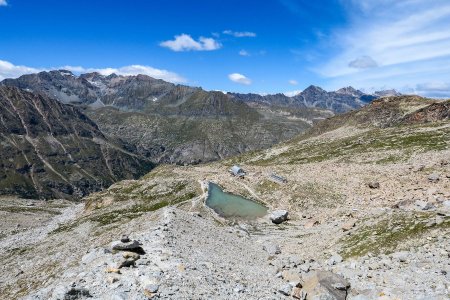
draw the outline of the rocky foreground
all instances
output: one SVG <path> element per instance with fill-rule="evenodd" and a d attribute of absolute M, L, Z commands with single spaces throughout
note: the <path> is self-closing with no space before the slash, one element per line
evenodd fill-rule
<path fill-rule="evenodd" d="M 376 252 L 376 243 L 373 244 L 373 252 L 351 258 L 338 240 L 367 234 L 369 239 L 375 240 L 388 233 L 376 230 L 372 233 L 358 230 L 366 222 L 347 217 L 318 221 L 308 215 L 275 224 L 267 217 L 254 221 L 230 222 L 222 219 L 198 203 L 189 201 L 180 204 L 178 208 L 171 207 L 148 213 L 123 224 L 116 224 L 106 230 L 88 223 L 74 225 L 70 222 L 80 217 L 80 205 L 59 204 L 62 213 L 44 220 L 45 226 L 33 226 L 11 234 L 9 239 L 2 239 L 2 271 L 0 277 L 2 293 L 10 299 L 252 299 L 448 299 L 450 291 L 450 240 L 449 231 L 450 201 L 437 202 L 427 208 L 419 202 L 398 208 L 367 209 L 366 216 L 404 218 L 413 221 L 407 225 L 413 227 L 421 224 L 428 229 L 425 236 L 410 237 L 399 249 L 388 254 Z M 401 221 L 391 229 L 409 235 Z M 390 243 L 392 236 L 388 234 L 384 243 Z M 43 212 L 51 209 L 38 206 Z M 25 223 L 26 217 L 15 221 Z M 8 208 L 16 200 L 10 200 Z M 63 227 L 70 223 L 72 228 Z"/>

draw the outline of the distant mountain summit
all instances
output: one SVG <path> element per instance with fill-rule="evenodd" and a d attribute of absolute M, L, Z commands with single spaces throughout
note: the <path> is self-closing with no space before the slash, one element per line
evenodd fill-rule
<path fill-rule="evenodd" d="M 312 85 L 301 92 L 291 97 L 282 94 L 262 95 L 249 93 L 251 94 L 228 93 L 228 95 L 232 97 L 253 105 L 278 106 L 297 108 L 315 108 L 329 110 L 335 113 L 341 113 L 360 108 L 375 99 L 386 96 L 396 96 L 401 94 L 393 90 L 375 92 L 374 94 L 367 94 L 350 86 L 342 88 L 336 91 L 329 92 L 318 86 Z"/>
<path fill-rule="evenodd" d="M 395 96 L 401 96 L 402 94 L 398 92 L 394 89 L 390 89 L 388 90 L 376 91 L 372 94 L 378 97 Z"/>
<path fill-rule="evenodd" d="M 89 105 L 99 101 L 107 105 L 130 110 L 143 108 L 146 102 L 150 102 L 166 94 L 171 90 L 175 88 L 176 85 L 143 75 L 133 76 L 120 76 L 113 74 L 108 76 L 104 76 L 96 72 L 84 74 L 77 76 L 66 70 L 57 70 L 55 71 L 43 72 L 32 74 L 24 75 L 16 79 L 5 79 L 2 83 L 3 85 L 12 86 L 43 94 L 55 98 L 61 102 L 84 105 Z"/>
<path fill-rule="evenodd" d="M 365 95 L 362 91 L 356 89 L 350 86 L 349 87 L 345 87 L 340 89 L 336 91 L 337 94 L 341 94 L 346 95 L 357 97 L 361 97 Z"/>
<path fill-rule="evenodd" d="M 378 97 L 374 95 L 366 94 L 351 87 L 342 88 L 336 91 L 328 92 L 317 86 L 312 85 L 293 97 L 296 101 L 301 102 L 307 107 L 313 107 L 331 110 L 336 113 L 341 113 L 360 108 Z"/>

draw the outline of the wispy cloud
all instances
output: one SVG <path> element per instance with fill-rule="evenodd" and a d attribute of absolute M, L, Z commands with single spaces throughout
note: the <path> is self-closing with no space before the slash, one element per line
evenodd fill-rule
<path fill-rule="evenodd" d="M 250 56 L 250 53 L 248 51 L 244 50 L 240 50 L 239 53 L 240 56 Z"/>
<path fill-rule="evenodd" d="M 252 83 L 251 79 L 250 79 L 244 75 L 237 73 L 231 73 L 233 74 L 229 74 L 228 77 L 231 81 L 241 84 L 245 85 L 249 85 Z"/>
<path fill-rule="evenodd" d="M 7 6 L 8 4 L 6 0 L 0 0 L 0 6 Z"/>
<path fill-rule="evenodd" d="M 243 31 L 243 32 L 229 30 L 225 30 L 224 29 L 223 34 L 230 35 L 236 37 L 256 37 L 256 33 L 247 31 Z"/>
<path fill-rule="evenodd" d="M 176 35 L 173 40 L 164 41 L 160 43 L 160 46 L 168 48 L 175 52 L 188 51 L 210 51 L 219 49 L 223 46 L 219 42 L 212 38 L 200 37 L 198 41 L 193 39 L 190 35 L 186 34 L 182 34 L 180 35 Z"/>
<path fill-rule="evenodd" d="M 352 68 L 360 69 L 364 69 L 378 67 L 378 65 L 375 60 L 368 56 L 363 56 L 349 62 L 348 66 Z"/>
<path fill-rule="evenodd" d="M 431 97 L 446 98 L 450 98 L 450 82 L 436 81 L 434 82 L 427 82 L 422 84 L 418 84 L 415 88 L 412 89 L 413 93 L 420 94 L 426 94 L 426 95 Z"/>
<path fill-rule="evenodd" d="M 7 61 L 0 60 L 0 80 L 7 78 L 16 78 L 22 75 L 59 69 L 63 69 L 78 73 L 82 73 L 97 72 L 103 75 L 109 75 L 113 73 L 119 75 L 128 76 L 141 74 L 150 76 L 151 77 L 175 83 L 183 83 L 187 81 L 186 79 L 176 73 L 162 69 L 159 69 L 143 65 L 133 65 L 116 68 L 87 68 L 80 66 L 64 66 L 53 68 L 37 68 L 15 65 Z"/>
<path fill-rule="evenodd" d="M 288 81 L 289 84 L 294 85 L 298 85 L 298 81 L 293 79 L 292 79 Z"/>
<path fill-rule="evenodd" d="M 450 29 L 448 25 L 450 21 L 450 2 L 443 0 L 426 1 L 422 0 L 403 0 L 399 1 L 389 0 L 354 0 L 346 2 L 352 22 L 349 27 L 336 31 L 332 41 L 337 47 L 338 51 L 326 63 L 317 66 L 315 71 L 331 80 L 331 88 L 352 84 L 362 88 L 366 88 L 389 85 L 394 88 L 417 91 L 424 95 L 429 95 L 426 89 L 418 87 L 429 81 L 434 82 L 450 77 Z"/>

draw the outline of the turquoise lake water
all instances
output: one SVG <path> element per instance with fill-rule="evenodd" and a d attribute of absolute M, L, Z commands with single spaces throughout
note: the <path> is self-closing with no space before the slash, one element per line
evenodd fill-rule
<path fill-rule="evenodd" d="M 210 182 L 208 186 L 208 195 L 206 201 L 206 205 L 211 208 L 217 213 L 221 216 L 227 218 L 232 218 L 253 219 L 265 216 L 268 209 L 264 206 L 260 204 L 250 200 L 244 198 L 240 196 L 224 192 L 222 190 L 219 186 L 215 184 Z"/>

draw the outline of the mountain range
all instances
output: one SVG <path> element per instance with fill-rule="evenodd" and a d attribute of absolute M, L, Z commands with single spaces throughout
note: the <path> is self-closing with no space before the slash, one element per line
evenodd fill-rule
<path fill-rule="evenodd" d="M 220 93 L 213 91 L 205 91 L 198 87 L 193 87 L 182 85 L 177 85 L 144 75 L 130 76 L 119 76 L 115 74 L 104 76 L 96 72 L 83 74 L 77 76 L 68 70 L 56 70 L 53 71 L 24 75 L 16 79 L 6 79 L 1 82 L 2 85 L 8 85 L 43 93 L 55 98 L 64 103 L 69 103 L 89 105 L 93 107 L 110 106 L 125 110 L 138 111 L 156 111 L 160 113 L 165 104 L 178 105 L 187 102 L 190 98 L 195 97 L 200 93 L 215 94 Z M 364 93 L 351 87 L 342 88 L 336 91 L 328 92 L 317 86 L 311 85 L 303 91 L 294 96 L 290 97 L 281 93 L 265 95 L 255 94 L 225 93 L 229 98 L 256 105 L 291 107 L 310 107 L 331 110 L 337 114 L 358 108 L 377 98 L 385 96 L 395 96 L 400 94 L 394 90 L 378 91 L 371 94 Z M 166 109 L 166 113 L 183 113 L 176 110 Z"/>
<path fill-rule="evenodd" d="M 217 160 L 254 150 L 265 149 L 275 144 L 289 139 L 310 128 L 316 123 L 337 114 L 359 108 L 380 96 L 369 95 L 349 87 L 330 93 L 313 85 L 291 98 L 283 94 L 268 95 L 227 93 L 216 91 L 206 91 L 200 88 L 174 84 L 142 75 L 133 76 L 103 75 L 96 73 L 76 75 L 66 69 L 25 75 L 15 79 L 6 79 L 1 82 L 3 107 L 10 107 L 2 111 L 3 124 L 2 131 L 5 146 L 1 148 L 3 169 L 3 191 L 30 197 L 78 197 L 107 186 L 120 179 L 138 177 L 151 169 L 153 165 L 161 163 L 194 164 Z M 21 113 L 31 117 L 18 122 Z M 74 128 L 83 128 L 82 135 Z M 16 111 L 16 107 L 22 107 L 24 111 Z M 35 132 L 27 132 L 31 127 Z"/>
<path fill-rule="evenodd" d="M 5 79 L 1 85 L 13 86 L 45 95 L 56 99 L 63 103 L 76 105 L 97 124 L 102 132 L 109 136 L 119 138 L 136 146 L 138 154 L 158 163 L 168 163 L 189 164 L 215 160 L 247 151 L 266 148 L 275 143 L 288 139 L 310 127 L 314 121 L 334 115 L 331 111 L 318 108 L 309 108 L 302 105 L 279 105 L 275 100 L 262 102 L 255 105 L 247 105 L 248 101 L 216 91 L 206 91 L 201 88 L 177 85 L 143 75 L 131 76 L 103 76 L 97 73 L 90 73 L 77 76 L 68 71 L 60 70 L 21 76 L 16 79 Z M 293 103 L 297 100 L 283 96 Z"/>

